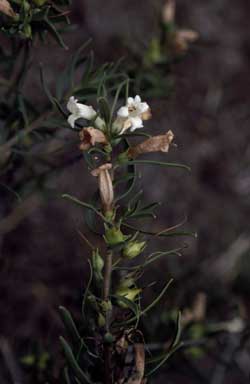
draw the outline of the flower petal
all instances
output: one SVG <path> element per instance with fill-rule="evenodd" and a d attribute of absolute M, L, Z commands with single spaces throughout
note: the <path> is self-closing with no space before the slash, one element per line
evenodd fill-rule
<path fill-rule="evenodd" d="M 68 108 L 69 112 L 74 113 L 76 113 L 77 109 L 77 102 L 78 100 L 73 97 L 75 96 L 71 96 L 69 99 L 69 100 L 67 104 L 67 110 Z"/>
<path fill-rule="evenodd" d="M 134 99 L 134 103 L 141 103 L 141 97 L 138 95 L 136 95 Z"/>
<path fill-rule="evenodd" d="M 143 122 L 141 118 L 139 117 L 131 117 L 130 119 L 131 125 L 132 123 L 131 130 L 132 132 L 139 128 L 142 128 L 143 126 Z"/>
<path fill-rule="evenodd" d="M 79 116 L 87 120 L 92 120 L 96 116 L 96 112 L 93 108 L 92 106 L 88 106 L 83 104 L 77 103 L 78 111 Z"/>
<path fill-rule="evenodd" d="M 74 114 L 73 114 L 69 115 L 69 116 L 67 120 L 71 127 L 74 128 L 75 124 L 75 122 L 77 118 Z"/>
<path fill-rule="evenodd" d="M 129 111 L 127 106 L 125 106 L 121 107 L 117 112 L 117 114 L 120 118 L 121 117 L 125 118 L 129 116 Z"/>

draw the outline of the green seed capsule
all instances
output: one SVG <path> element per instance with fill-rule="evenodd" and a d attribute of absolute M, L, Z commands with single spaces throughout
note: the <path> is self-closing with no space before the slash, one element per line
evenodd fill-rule
<path fill-rule="evenodd" d="M 145 248 L 146 244 L 145 240 L 144 242 L 132 241 L 133 242 L 128 242 L 125 246 L 123 250 L 123 255 L 125 258 L 132 259 L 139 255 Z"/>
<path fill-rule="evenodd" d="M 120 229 L 114 226 L 110 228 L 106 227 L 105 236 L 104 236 L 106 243 L 110 246 L 114 246 L 122 243 L 126 240 L 126 236 L 124 236 Z"/>

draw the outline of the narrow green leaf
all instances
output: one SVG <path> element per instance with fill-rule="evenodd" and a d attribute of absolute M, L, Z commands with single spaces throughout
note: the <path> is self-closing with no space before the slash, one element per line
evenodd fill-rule
<path fill-rule="evenodd" d="M 190 236 L 196 238 L 197 238 L 197 234 L 196 232 L 180 231 L 171 231 L 167 232 L 167 230 L 164 234 L 164 232 L 156 232 L 146 231 L 138 228 L 132 225 L 126 223 L 122 223 L 121 225 L 139 232 L 143 234 L 159 237 L 165 237 L 184 236 Z"/>
<path fill-rule="evenodd" d="M 165 286 L 160 293 L 153 302 L 148 305 L 142 312 L 142 315 L 144 315 L 150 311 L 154 306 L 158 304 L 158 303 L 165 294 L 167 291 L 170 285 L 173 283 L 174 279 L 170 279 L 168 283 Z"/>
<path fill-rule="evenodd" d="M 61 47 L 67 50 L 68 48 L 65 44 L 61 36 L 53 24 L 53 23 L 50 22 L 48 18 L 44 18 L 43 21 L 43 22 L 50 33 L 59 44 Z"/>
<path fill-rule="evenodd" d="M 176 327 L 176 333 L 172 344 L 172 348 L 174 348 L 179 344 L 181 335 L 181 312 L 179 311 L 178 313 Z"/>
<path fill-rule="evenodd" d="M 146 160 L 131 160 L 126 163 L 121 164 L 123 165 L 130 164 L 155 165 L 161 166 L 164 167 L 179 168 L 184 169 L 190 172 L 191 171 L 190 167 L 187 166 L 182 164 L 165 162 Z"/>
<path fill-rule="evenodd" d="M 54 104 L 54 99 L 47 85 L 44 75 L 44 71 L 42 65 L 40 65 L 40 77 L 42 85 L 46 95 L 52 104 Z"/>
<path fill-rule="evenodd" d="M 65 307 L 61 306 L 59 308 L 61 316 L 67 332 L 72 340 L 73 345 L 76 345 L 76 347 L 78 350 L 81 346 L 82 342 L 81 337 L 77 329 L 73 319 L 70 313 Z"/>
<path fill-rule="evenodd" d="M 78 64 L 79 58 L 81 54 L 90 44 L 92 40 L 93 39 L 89 39 L 81 46 L 73 56 L 70 64 L 68 72 L 69 72 L 69 83 L 72 89 L 74 86 L 74 76 L 77 64 Z"/>
<path fill-rule="evenodd" d="M 111 113 L 108 101 L 107 100 L 105 97 L 101 97 L 98 99 L 98 103 L 100 111 L 100 115 L 103 117 L 106 124 L 109 124 Z"/>
<path fill-rule="evenodd" d="M 87 209 L 91 210 L 97 214 L 99 216 L 106 222 L 109 223 L 109 220 L 106 219 L 98 209 L 96 209 L 93 205 L 83 202 L 76 198 L 72 196 L 67 194 L 63 194 L 62 197 L 63 198 L 70 200 L 75 203 L 86 208 Z"/>
<path fill-rule="evenodd" d="M 66 384 L 72 384 L 72 382 L 69 376 L 68 368 L 66 366 L 64 369 L 64 378 L 66 382 Z"/>
<path fill-rule="evenodd" d="M 92 265 L 89 259 L 88 261 L 90 268 L 90 274 L 88 282 L 83 296 L 82 307 L 82 314 L 84 318 L 86 318 L 85 311 L 85 306 L 87 298 L 89 291 L 93 278 L 93 270 Z"/>
<path fill-rule="evenodd" d="M 109 125 L 111 125 L 113 116 L 114 114 L 115 109 L 117 105 L 118 100 L 120 96 L 120 94 L 124 86 L 126 87 L 129 81 L 127 78 L 126 80 L 125 80 L 119 84 L 119 85 L 116 92 L 113 103 L 111 108 L 110 117 Z"/>
<path fill-rule="evenodd" d="M 19 94 L 17 98 L 18 105 L 18 109 L 22 116 L 25 126 L 26 127 L 27 127 L 29 123 L 28 118 L 28 114 L 25 102 L 25 100 L 22 94 Z"/>
<path fill-rule="evenodd" d="M 94 62 L 94 55 L 93 51 L 91 51 L 86 61 L 86 65 L 85 69 L 81 83 L 82 85 L 86 85 L 84 84 L 89 81 L 90 76 L 93 70 Z"/>
<path fill-rule="evenodd" d="M 114 297 L 119 303 L 119 301 L 125 304 L 126 308 L 127 307 L 133 312 L 134 316 L 134 321 L 136 321 L 136 323 L 135 328 L 136 328 L 139 322 L 140 316 L 140 312 L 139 308 L 137 304 L 130 300 L 125 297 L 118 295 L 112 295 L 112 297 Z M 126 323 L 126 322 L 127 321 L 123 322 Z"/>
<path fill-rule="evenodd" d="M 154 373 L 165 364 L 170 357 L 180 348 L 178 346 L 169 351 L 162 357 L 162 355 L 154 360 L 160 360 L 160 362 L 152 369 L 148 372 L 146 373 L 146 377 L 150 376 Z M 152 363 L 154 362 L 152 359 Z"/>
<path fill-rule="evenodd" d="M 172 284 L 173 280 L 174 279 L 170 279 L 168 283 L 165 286 L 160 293 L 152 303 L 148 305 L 145 309 L 141 311 L 140 316 L 141 317 L 147 314 L 154 306 L 158 304 L 158 303 L 165 294 L 167 291 L 170 285 Z M 134 317 L 125 322 L 120 323 L 120 325 L 127 324 L 129 324 L 135 321 L 136 319 L 136 317 Z"/>
<path fill-rule="evenodd" d="M 76 360 L 74 356 L 71 348 L 65 339 L 61 336 L 60 339 L 64 352 L 67 362 L 72 370 L 75 376 L 79 379 L 81 384 L 93 384 L 88 375 L 81 369 Z"/>

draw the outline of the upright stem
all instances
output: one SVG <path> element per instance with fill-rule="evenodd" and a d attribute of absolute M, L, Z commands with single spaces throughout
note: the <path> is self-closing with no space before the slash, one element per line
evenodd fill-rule
<path fill-rule="evenodd" d="M 112 267 L 112 259 L 113 254 L 111 250 L 110 249 L 107 253 L 105 260 L 104 273 L 104 280 L 103 293 L 103 297 L 104 301 L 108 302 L 109 300 L 111 283 Z M 108 332 L 109 326 L 109 324 L 107 324 L 108 320 L 107 316 L 106 319 L 106 328 Z M 109 318 L 110 314 L 109 311 L 108 310 L 107 314 Z"/>
<path fill-rule="evenodd" d="M 104 301 L 108 302 L 109 300 L 111 283 L 112 267 L 112 257 L 113 255 L 111 250 L 107 252 L 107 253 L 105 261 L 104 278 L 103 295 Z M 112 367 L 111 357 L 112 353 L 112 348 L 110 344 L 106 343 L 104 345 L 104 353 L 105 375 L 105 384 L 110 384 L 113 382 Z M 111 311 L 109 308 L 106 312 L 106 322 L 105 327 L 106 333 L 109 332 L 110 320 L 111 315 Z"/>

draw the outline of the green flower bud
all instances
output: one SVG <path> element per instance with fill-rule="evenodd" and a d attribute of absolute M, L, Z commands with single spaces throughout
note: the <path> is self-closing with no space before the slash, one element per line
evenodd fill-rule
<path fill-rule="evenodd" d="M 98 326 L 100 327 L 104 327 L 106 322 L 105 320 L 105 316 L 104 318 L 103 314 L 99 313 L 98 318 Z"/>
<path fill-rule="evenodd" d="M 123 249 L 123 255 L 125 258 L 132 259 L 139 255 L 145 248 L 146 244 L 146 242 L 145 241 L 141 242 L 137 241 L 130 241 L 132 242 L 128 242 Z"/>
<path fill-rule="evenodd" d="M 104 238 L 106 242 L 109 246 L 114 246 L 122 243 L 125 241 L 127 237 L 123 235 L 123 234 L 120 229 L 114 226 L 110 228 L 107 225 L 105 228 L 105 234 Z"/>
<path fill-rule="evenodd" d="M 92 263 L 93 269 L 95 276 L 98 280 L 101 280 L 102 278 L 102 272 L 104 265 L 104 261 L 100 254 L 98 249 L 97 249 L 93 251 L 92 256 Z"/>
<path fill-rule="evenodd" d="M 87 301 L 90 306 L 96 311 L 99 311 L 98 305 L 96 299 L 94 295 L 88 295 L 87 297 Z"/>
<path fill-rule="evenodd" d="M 104 336 L 104 342 L 107 344 L 112 344 L 114 341 L 115 340 L 113 335 L 112 334 L 108 332 L 108 334 L 107 332 Z"/>
<path fill-rule="evenodd" d="M 112 305 L 111 301 L 103 301 L 99 304 L 101 309 L 101 310 L 106 313 L 107 312 L 112 310 Z"/>
<path fill-rule="evenodd" d="M 23 7 L 26 12 L 30 10 L 30 4 L 26 1 L 23 2 Z"/>

